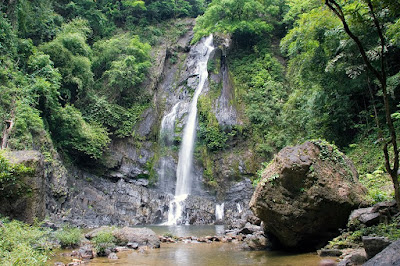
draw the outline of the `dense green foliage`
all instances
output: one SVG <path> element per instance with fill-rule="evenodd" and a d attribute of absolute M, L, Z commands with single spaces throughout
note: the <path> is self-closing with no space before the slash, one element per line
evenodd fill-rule
<path fill-rule="evenodd" d="M 134 134 L 134 128 L 144 110 L 150 106 L 151 92 L 144 90 L 143 82 L 148 78 L 148 70 L 151 66 L 150 53 L 151 46 L 133 33 L 139 33 L 145 39 L 153 42 L 156 38 L 148 34 L 159 36 L 164 32 L 165 27 L 158 24 L 172 18 L 194 17 L 204 12 L 205 4 L 202 0 L 182 1 L 159 0 L 155 1 L 74 1 L 54 0 L 38 1 L 18 0 L 16 1 L 3 1 L 0 5 L 0 120 L 0 132 L 5 132 L 7 124 L 2 121 L 10 121 L 13 125 L 11 132 L 1 137 L 10 149 L 37 149 L 47 153 L 54 146 L 74 160 L 79 161 L 83 159 L 87 162 L 100 159 L 112 138 L 130 136 Z M 178 24 L 177 34 L 182 34 L 182 30 Z"/>
<path fill-rule="evenodd" d="M 274 0 L 258 1 L 260 0 L 214 0 L 209 5 L 204 15 L 200 16 L 197 20 L 195 28 L 195 36 L 193 42 L 197 41 L 202 37 L 216 32 L 223 33 L 230 33 L 236 42 L 246 46 L 254 44 L 257 40 L 261 41 L 265 34 L 271 32 L 276 25 L 279 24 L 279 16 L 284 5 L 284 1 Z"/>
<path fill-rule="evenodd" d="M 291 142 L 295 136 L 291 135 L 283 116 L 284 114 L 284 105 L 288 97 L 288 89 L 283 80 L 283 66 L 271 54 L 267 48 L 255 46 L 253 50 L 241 49 L 230 59 L 230 66 L 232 70 L 236 87 L 236 94 L 245 106 L 244 112 L 248 120 L 246 126 L 250 129 L 256 151 L 266 156 L 270 156 L 273 152 Z"/>
<path fill-rule="evenodd" d="M 0 264 L 3 265 L 29 265 L 27 266 L 45 265 L 49 255 L 50 247 L 47 243 L 48 243 L 50 232 L 37 226 L 32 226 L 15 220 L 10 222 L 6 219 L 0 219 Z"/>
<path fill-rule="evenodd" d="M 359 248 L 362 244 L 362 236 L 371 236 L 384 237 L 390 240 L 394 241 L 400 239 L 399 218 L 395 216 L 392 220 L 385 223 L 381 223 L 368 227 L 362 224 L 349 224 L 349 229 L 344 232 L 339 236 L 330 241 L 326 248 L 334 249 Z"/>
<path fill-rule="evenodd" d="M 60 242 L 61 247 L 64 248 L 72 248 L 77 246 L 81 243 L 82 234 L 81 230 L 78 228 L 68 226 L 64 226 L 64 227 L 56 232 L 55 236 Z"/>
<path fill-rule="evenodd" d="M 262 156 L 267 160 L 274 153 L 285 146 L 303 142 L 308 139 L 321 138 L 338 145 L 340 149 L 345 149 L 355 161 L 360 172 L 360 179 L 369 190 L 368 199 L 371 203 L 391 198 L 390 180 L 385 172 L 380 136 L 389 137 L 389 131 L 386 125 L 385 111 L 381 87 L 377 78 L 366 66 L 358 47 L 343 28 L 342 22 L 323 2 L 315 0 L 257 1 L 242 1 L 216 0 L 211 2 L 204 15 L 197 19 L 194 42 L 211 33 L 230 35 L 234 43 L 227 58 L 230 70 L 235 84 L 236 108 L 241 112 L 246 140 Z M 397 119 L 396 106 L 399 102 L 400 66 L 397 59 L 400 53 L 399 38 L 399 27 L 400 11 L 399 4 L 394 1 L 372 1 L 373 13 L 368 6 L 368 1 L 354 0 L 352 1 L 337 1 L 342 8 L 347 21 L 352 32 L 357 35 L 366 52 L 368 59 L 374 67 L 379 67 L 381 60 L 384 56 L 390 107 L 393 119 Z M 211 139 L 212 120 L 206 111 L 203 115 L 200 107 L 200 136 L 208 143 L 225 143 L 225 146 L 215 146 L 217 151 L 226 148 L 226 140 L 219 134 L 219 142 Z M 381 26 L 383 37 L 387 45 L 382 49 L 378 31 L 376 25 L 377 21 Z M 205 120 L 207 130 L 202 129 Z M 394 124 L 398 132 L 399 126 Z"/>
<path fill-rule="evenodd" d="M 243 123 L 240 127 L 221 127 L 212 111 L 221 84 L 211 84 L 210 94 L 199 98 L 199 139 L 202 157 L 228 150 L 232 142 L 243 141 L 266 160 L 282 147 L 315 138 L 321 138 L 347 149 L 353 159 L 370 148 L 374 155 L 370 158 L 372 166 L 364 170 L 365 164 L 360 163 L 361 177 L 372 192 L 376 186 L 367 180 L 380 180 L 382 167 L 380 154 L 381 138 L 386 139 L 389 134 L 385 126 L 384 106 L 379 81 L 366 66 L 358 47 L 345 31 L 340 20 L 323 2 L 316 0 L 191 0 L 187 1 L 155 0 L 146 1 L 124 0 L 120 1 L 90 0 L 17 0 L 0 2 L 0 124 L 1 140 L 12 149 L 36 149 L 46 153 L 54 147 L 74 161 L 100 162 L 112 139 L 135 135 L 135 127 L 143 112 L 152 105 L 152 92 L 145 88 L 152 62 L 151 45 L 161 44 L 160 35 L 170 32 L 164 39 L 173 42 L 188 31 L 184 23 L 170 23 L 169 19 L 197 17 L 193 42 L 211 33 L 221 36 L 230 36 L 233 42 L 226 59 L 235 89 L 233 102 Z M 367 58 L 375 68 L 380 65 L 380 59 L 384 58 L 390 102 L 389 106 L 393 119 L 400 118 L 398 111 L 400 79 L 400 65 L 397 59 L 400 54 L 400 8 L 396 1 L 372 0 L 374 13 L 368 8 L 368 1 L 360 0 L 343 1 L 339 2 L 350 27 L 365 48 Z M 212 160 L 203 158 L 207 178 L 213 182 Z M 221 69 L 221 60 L 215 60 L 207 66 L 215 75 Z M 386 45 L 382 49 L 376 23 L 380 23 Z M 389 197 L 375 192 L 369 199 L 376 201 Z M 172 51 L 168 63 L 177 63 L 176 54 Z M 14 125 L 10 134 L 6 134 L 9 121 Z M 369 135 L 368 143 L 362 139 Z"/>

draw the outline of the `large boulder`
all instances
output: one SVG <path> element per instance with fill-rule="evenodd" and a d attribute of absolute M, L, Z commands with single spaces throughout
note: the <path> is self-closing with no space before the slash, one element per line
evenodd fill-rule
<path fill-rule="evenodd" d="M 391 265 L 400 265 L 400 240 L 397 240 L 391 244 L 382 251 L 369 260 L 363 265 L 365 266 L 370 266 Z"/>
<path fill-rule="evenodd" d="M 85 237 L 90 240 L 96 237 L 100 232 L 107 231 L 111 231 L 115 239 L 117 245 L 132 247 L 147 246 L 151 248 L 160 248 L 160 243 L 159 238 L 154 231 L 148 228 L 130 227 L 117 228 L 106 226 L 102 226 L 91 231 L 86 234 L 85 233 Z"/>
<path fill-rule="evenodd" d="M 117 239 L 118 244 L 126 245 L 129 243 L 136 243 L 140 246 L 147 246 L 151 248 L 159 248 L 160 246 L 160 242 L 158 237 L 155 233 L 155 232 L 150 229 L 146 228 L 140 228 L 124 227 L 113 232 L 114 237 Z"/>
<path fill-rule="evenodd" d="M 35 219 L 43 220 L 45 216 L 45 172 L 43 156 L 40 152 L 32 150 L 25 150 L 23 151 L 7 151 L 4 155 L 5 157 L 11 164 L 16 165 L 20 164 L 31 169 L 31 171 L 18 177 L 25 189 L 23 194 L 7 197 L 0 197 L 0 214 L 7 216 L 13 219 L 18 219 L 28 223 L 33 223 Z"/>
<path fill-rule="evenodd" d="M 336 148 L 323 141 L 312 141 L 293 147 L 287 147 L 281 150 L 263 172 L 262 177 L 250 202 L 250 206 L 255 215 L 259 217 L 264 223 L 264 229 L 266 233 L 276 239 L 283 247 L 297 249 L 318 247 L 339 233 L 338 229 L 344 227 L 352 210 L 362 205 L 365 189 L 358 181 L 358 175 L 351 161 Z"/>
<path fill-rule="evenodd" d="M 373 257 L 384 249 L 391 244 L 390 240 L 384 237 L 364 236 L 363 235 L 362 240 L 367 256 L 368 260 L 369 259 Z"/>

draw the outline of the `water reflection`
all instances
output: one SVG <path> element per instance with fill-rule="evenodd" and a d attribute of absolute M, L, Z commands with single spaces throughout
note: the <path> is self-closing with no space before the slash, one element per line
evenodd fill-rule
<path fill-rule="evenodd" d="M 162 244 L 161 249 L 150 250 L 143 253 L 136 251 L 130 251 L 117 253 L 120 259 L 116 261 L 109 260 L 105 258 L 96 258 L 89 264 L 92 266 L 104 265 L 104 263 L 108 263 L 112 265 L 169 265 L 184 266 L 188 265 L 205 266 L 236 265 L 260 265 L 277 266 L 285 265 L 290 266 L 318 265 L 320 258 L 314 254 L 299 254 L 295 255 L 279 252 L 257 251 L 245 251 L 240 249 L 240 244 L 226 243 L 212 243 L 208 244 L 202 243 L 193 244 L 177 243 L 175 244 Z"/>
<path fill-rule="evenodd" d="M 237 265 L 299 266 L 318 265 L 320 260 L 319 256 L 313 253 L 301 254 L 293 254 L 281 252 L 261 251 L 246 251 L 241 248 L 242 243 L 222 243 L 218 242 L 208 243 L 162 243 L 160 249 L 136 251 L 132 250 L 125 251 L 117 253 L 119 260 L 110 260 L 106 258 L 96 258 L 90 261 L 89 265 L 94 266 L 98 266 L 106 264 L 113 265 L 166 265 L 187 266 L 185 265 L 206 266 Z M 224 233 L 224 225 L 216 225 L 190 226 L 183 225 L 179 226 L 146 226 L 154 231 L 159 235 L 170 233 L 176 236 L 195 236 L 200 237 L 210 235 L 220 235 Z M 55 258 L 55 262 L 61 258 Z"/>

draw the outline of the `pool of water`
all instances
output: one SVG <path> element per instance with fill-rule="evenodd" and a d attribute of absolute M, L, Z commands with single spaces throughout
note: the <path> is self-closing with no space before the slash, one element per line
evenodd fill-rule
<path fill-rule="evenodd" d="M 318 265 L 321 259 L 317 255 L 312 253 L 302 254 L 290 254 L 281 252 L 261 251 L 246 251 L 241 249 L 241 244 L 229 243 L 217 243 L 190 243 L 162 244 L 160 249 L 148 250 L 144 252 L 132 251 L 127 251 L 118 253 L 119 260 L 110 260 L 106 258 L 96 258 L 91 261 L 89 265 L 94 266 L 98 266 L 106 264 L 115 265 L 173 265 L 182 266 L 191 265 L 204 266 L 239 265 L 250 265 L 287 266 L 291 265 L 295 266 Z"/>
<path fill-rule="evenodd" d="M 295 254 L 283 252 L 271 251 L 248 251 L 241 248 L 242 243 L 222 243 L 218 242 L 208 243 L 162 243 L 160 249 L 151 249 L 139 251 L 135 250 L 128 250 L 117 253 L 119 260 L 110 260 L 107 258 L 96 258 L 90 261 L 88 265 L 92 266 L 109 265 L 174 265 L 178 266 L 195 265 L 199 266 L 242 265 L 297 266 L 318 265 L 321 259 L 316 253 L 311 253 Z M 220 235 L 224 233 L 224 225 L 187 226 L 183 225 L 181 226 L 146 226 L 154 231 L 158 235 L 169 233 L 175 236 L 195 236 L 200 237 L 210 235 Z M 52 262 L 59 261 L 66 263 L 65 258 L 52 258 Z"/>

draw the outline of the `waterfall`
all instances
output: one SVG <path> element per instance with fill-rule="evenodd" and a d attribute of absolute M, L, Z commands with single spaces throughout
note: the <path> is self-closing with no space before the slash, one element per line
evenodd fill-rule
<path fill-rule="evenodd" d="M 174 199 L 170 204 L 170 210 L 168 216 L 168 220 L 167 224 L 171 225 L 176 224 L 181 217 L 183 212 L 183 203 L 191 191 L 192 172 L 193 164 L 193 156 L 196 133 L 197 111 L 197 102 L 208 76 L 207 65 L 208 59 L 213 49 L 213 36 L 211 35 L 204 40 L 205 51 L 197 63 L 197 71 L 199 79 L 199 82 L 189 107 L 189 109 L 187 121 L 183 131 L 182 143 L 180 148 L 177 169 L 177 179 Z"/>
<path fill-rule="evenodd" d="M 220 204 L 216 204 L 215 211 L 216 221 L 222 221 L 224 216 L 224 203 Z"/>
<path fill-rule="evenodd" d="M 236 203 L 237 208 L 237 212 L 240 214 L 242 212 L 242 208 L 240 204 L 241 203 Z"/>
<path fill-rule="evenodd" d="M 160 137 L 160 138 L 163 142 L 165 146 L 170 146 L 173 142 L 174 138 L 175 126 L 175 122 L 177 114 L 177 112 L 180 102 L 179 102 L 177 103 L 176 103 L 168 114 L 164 116 L 161 122 Z"/>
<path fill-rule="evenodd" d="M 172 146 L 174 139 L 175 126 L 175 122 L 177 115 L 180 102 L 177 102 L 173 107 L 162 119 L 161 123 L 160 134 L 160 145 L 163 147 L 168 147 Z M 173 159 L 167 154 L 163 154 L 159 161 L 158 180 L 159 188 L 164 192 L 172 192 L 173 188 L 171 185 L 171 181 L 174 177 L 173 166 Z"/>

